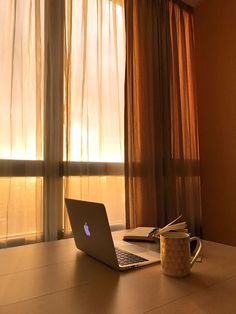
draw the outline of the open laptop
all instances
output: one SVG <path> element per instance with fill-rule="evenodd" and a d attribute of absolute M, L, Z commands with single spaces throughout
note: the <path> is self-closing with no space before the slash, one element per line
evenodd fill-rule
<path fill-rule="evenodd" d="M 158 252 L 149 250 L 140 246 L 128 243 L 124 241 L 114 242 L 112 237 L 105 207 L 103 204 L 99 203 L 70 199 L 65 199 L 66 204 L 74 238 L 77 248 L 83 251 L 89 255 L 117 270 L 124 270 L 136 267 L 142 266 L 160 261 L 160 253 Z"/>

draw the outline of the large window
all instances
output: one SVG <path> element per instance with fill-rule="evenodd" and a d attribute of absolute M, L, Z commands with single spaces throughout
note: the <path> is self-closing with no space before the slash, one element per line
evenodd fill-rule
<path fill-rule="evenodd" d="M 110 224 L 120 225 L 124 224 L 124 200 L 123 157 L 124 153 L 123 132 L 125 47 L 124 42 L 124 16 L 122 2 L 107 0 L 100 1 L 94 0 L 83 1 L 79 0 L 68 1 L 54 9 L 47 1 L 0 1 L 0 19 L 1 25 L 0 34 L 2 41 L 0 52 L 0 174 L 0 242 L 2 246 L 21 244 L 44 239 L 54 239 L 71 232 L 63 200 L 64 196 L 102 202 L 106 205 Z M 52 105 L 56 88 L 50 85 L 53 80 L 63 83 L 58 89 L 64 91 L 57 97 L 63 106 Z M 52 38 L 59 38 L 61 42 L 58 51 Z M 59 17 L 62 23 L 52 23 Z M 57 51 L 52 57 L 48 54 L 52 51 Z M 58 74 L 62 73 L 62 77 L 58 80 Z M 62 71 L 57 72 L 60 66 Z M 56 62 L 61 58 L 62 62 Z"/>

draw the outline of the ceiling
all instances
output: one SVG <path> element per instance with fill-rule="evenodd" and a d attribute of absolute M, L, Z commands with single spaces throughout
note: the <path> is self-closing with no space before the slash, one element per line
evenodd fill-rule
<path fill-rule="evenodd" d="M 194 7 L 198 6 L 200 3 L 204 1 L 205 0 L 182 0 L 182 1 L 191 6 Z"/>

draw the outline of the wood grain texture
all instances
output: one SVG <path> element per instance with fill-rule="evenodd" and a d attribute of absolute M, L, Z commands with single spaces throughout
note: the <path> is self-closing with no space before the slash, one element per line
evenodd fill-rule
<path fill-rule="evenodd" d="M 173 278 L 164 275 L 161 271 L 161 267 L 159 263 L 137 269 L 124 272 L 117 272 L 76 249 L 73 239 L 36 244 L 14 248 L 0 250 L 0 310 L 1 314 L 12 313 L 80 313 L 84 314 L 91 313 L 105 314 L 120 313 L 144 313 L 148 311 L 152 313 L 165 313 L 173 311 L 173 306 L 177 307 L 175 313 L 182 313 L 183 307 L 196 311 L 196 301 L 200 312 L 210 308 L 209 301 L 217 305 L 218 314 L 226 305 L 229 310 L 236 306 L 236 302 L 233 298 L 236 282 L 236 248 L 203 240 L 203 262 L 195 265 L 191 275 L 181 279 Z M 220 304 L 218 302 L 214 303 L 214 299 L 219 297 L 221 287 L 226 289 Z M 124 232 L 114 232 L 114 237 L 119 239 Z M 145 245 L 155 249 L 155 243 Z"/>

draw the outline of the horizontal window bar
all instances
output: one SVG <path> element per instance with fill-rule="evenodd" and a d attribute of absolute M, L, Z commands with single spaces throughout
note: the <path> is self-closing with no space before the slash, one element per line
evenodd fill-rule
<path fill-rule="evenodd" d="M 85 176 L 89 175 L 93 176 L 108 175 L 116 176 L 120 175 L 124 175 L 124 163 L 102 162 L 64 162 L 60 164 L 59 169 L 60 176 Z M 16 177 L 33 176 L 44 176 L 45 174 L 44 161 L 34 160 L 0 160 L 0 177 L 7 177 L 12 176 Z"/>
<path fill-rule="evenodd" d="M 107 175 L 111 175 L 115 176 L 124 175 L 124 163 L 102 162 L 64 162 L 63 164 L 64 168 L 63 175 L 66 176 L 84 176 L 89 175 L 94 176 Z"/>
<path fill-rule="evenodd" d="M 67 162 L 65 161 L 60 163 L 59 170 L 60 176 L 105 176 L 109 175 L 114 176 L 120 176 L 124 175 L 124 163 L 104 162 L 73 162 L 71 161 Z M 0 177 L 19 176 L 45 176 L 45 172 L 44 161 L 38 160 L 0 160 Z M 169 161 L 163 160 L 162 176 L 170 175 L 183 176 L 199 176 L 200 172 L 199 167 L 199 160 L 193 160 L 187 159 L 185 160 L 178 159 Z M 133 176 L 138 176 L 143 175 L 147 172 L 145 165 L 138 163 L 133 163 L 132 168 L 131 166 Z"/>
<path fill-rule="evenodd" d="M 7 177 L 12 176 L 16 177 L 33 176 L 43 176 L 44 174 L 44 161 L 38 160 L 0 160 L 0 177 Z"/>

